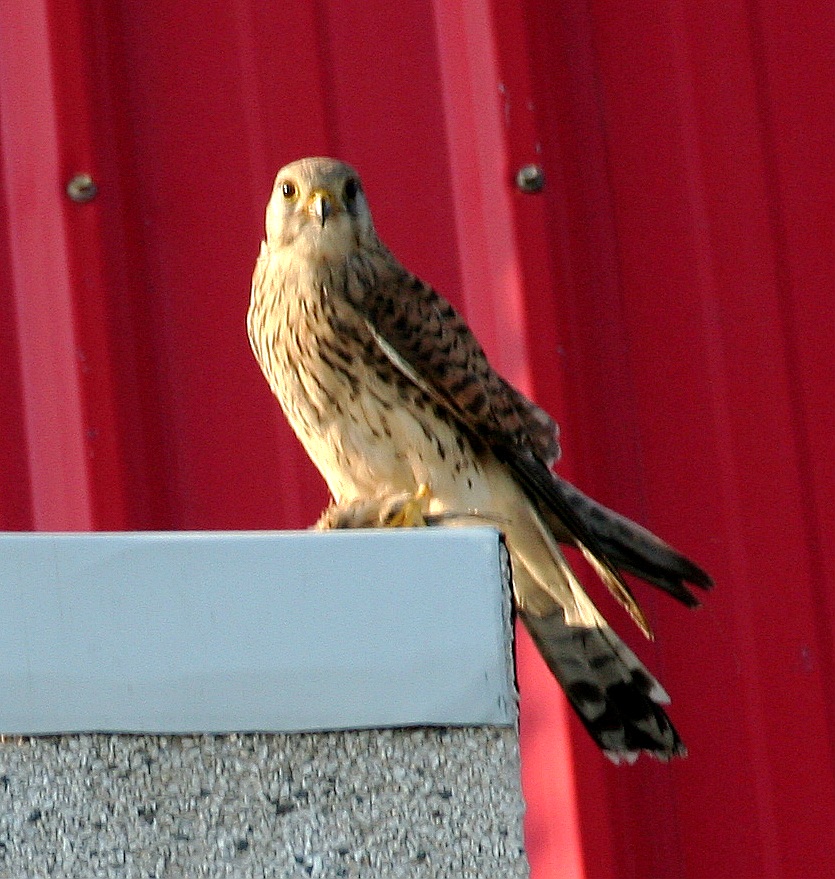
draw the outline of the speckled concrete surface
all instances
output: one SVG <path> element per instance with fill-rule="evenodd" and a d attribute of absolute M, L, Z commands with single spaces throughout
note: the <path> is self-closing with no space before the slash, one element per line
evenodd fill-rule
<path fill-rule="evenodd" d="M 87 735 L 4 740 L 0 745 L 0 877 L 12 879 L 123 877 L 170 879 L 182 877 L 346 877 L 421 877 L 466 879 L 528 876 L 522 844 L 522 807 L 516 730 L 504 728 L 384 730 L 291 735 L 171 736 Z"/>

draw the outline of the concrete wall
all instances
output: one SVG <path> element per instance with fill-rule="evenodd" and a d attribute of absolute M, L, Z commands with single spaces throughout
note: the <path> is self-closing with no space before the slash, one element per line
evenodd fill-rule
<path fill-rule="evenodd" d="M 0 876 L 14 879 L 119 877 L 169 879 L 176 877 L 325 877 L 332 879 L 380 877 L 491 877 L 526 877 L 528 873 L 522 838 L 522 807 L 516 732 L 508 728 L 427 728 L 305 734 L 167 736 L 83 735 L 6 740 L 0 747 Z"/>

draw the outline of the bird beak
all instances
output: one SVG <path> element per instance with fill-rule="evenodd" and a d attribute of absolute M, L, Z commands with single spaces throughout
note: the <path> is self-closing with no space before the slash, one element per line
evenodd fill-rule
<path fill-rule="evenodd" d="M 334 201 L 331 193 L 325 190 L 317 189 L 312 193 L 308 210 L 315 216 L 321 227 L 324 227 L 328 218 L 333 212 Z"/>

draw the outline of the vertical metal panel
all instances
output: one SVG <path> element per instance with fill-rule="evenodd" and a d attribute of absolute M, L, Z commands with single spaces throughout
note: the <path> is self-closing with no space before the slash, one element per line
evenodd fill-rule
<path fill-rule="evenodd" d="M 28 460 L 26 456 L 26 437 L 22 420 L 23 404 L 20 371 L 20 353 L 18 348 L 12 287 L 11 262 L 8 249 L 10 243 L 9 226 L 4 203 L 0 207 L 0 238 L 3 250 L 0 256 L 0 397 L 4 402 L 0 415 L 0 461 L 4 462 L 0 470 L 0 497 L 4 498 L 0 510 L 0 530 L 25 530 L 32 528 L 32 515 Z"/>
<path fill-rule="evenodd" d="M 608 767 L 566 716 L 563 702 L 524 638 L 521 645 L 528 843 L 536 877 L 786 877 L 835 874 L 832 671 L 835 473 L 833 459 L 833 135 L 832 20 L 822 0 L 796 6 L 784 0 L 616 3 L 612 0 L 402 0 L 397 5 L 351 0 L 210 4 L 167 0 L 24 0 L 0 6 L 0 160 L 2 164 L 2 385 L 2 523 L 13 528 L 247 528 L 304 526 L 316 516 L 326 492 L 285 425 L 249 353 L 244 327 L 249 281 L 272 177 L 280 164 L 308 153 L 337 153 L 360 167 L 382 235 L 404 261 L 464 308 L 497 365 L 561 420 L 566 455 L 561 472 L 697 556 L 716 576 L 720 587 L 698 615 L 647 594 L 659 644 L 635 644 L 667 684 L 692 757 L 673 766 Z M 516 167 L 541 161 L 548 183 L 542 195 L 519 194 L 511 184 Z M 87 205 L 71 204 L 62 190 L 77 171 L 93 173 L 100 195 Z M 622 629 L 629 624 L 603 596 L 600 602 Z"/>
<path fill-rule="evenodd" d="M 277 413 L 249 352 L 244 326 L 250 273 L 261 235 L 263 209 L 275 169 L 298 135 L 301 150 L 322 149 L 322 110 L 314 92 L 303 104 L 285 100 L 288 87 L 304 89 L 318 77 L 317 40 L 312 13 L 264 4 L 124 3 L 92 10 L 116 48 L 102 73 L 102 88 L 119 90 L 111 99 L 114 126 L 125 143 L 112 183 L 122 185 L 123 212 L 134 223 L 128 236 L 132 270 L 143 279 L 128 291 L 142 342 L 133 365 L 139 384 L 153 387 L 153 410 L 147 414 L 144 467 L 163 482 L 167 503 L 156 513 L 165 527 L 260 527 L 282 523 L 302 526 L 325 495 Z M 280 42 L 281 52 L 269 51 L 273 40 Z"/>
<path fill-rule="evenodd" d="M 21 393 L 18 416 L 23 426 L 30 477 L 30 503 L 35 526 L 46 528 L 90 527 L 91 515 L 80 384 L 77 367 L 68 248 L 64 226 L 54 76 L 50 63 L 46 4 L 33 0 L 4 9 L 0 41 L 3 171 L 9 259 L 8 274 L 14 307 L 11 317 L 19 339 L 8 354 L 20 357 L 13 372 L 20 376 Z"/>
<path fill-rule="evenodd" d="M 436 3 L 435 7 L 457 230 L 461 250 L 465 308 L 470 321 L 495 365 L 518 386 L 531 393 L 533 380 L 529 350 L 529 330 L 525 282 L 535 285 L 522 263 L 523 253 L 518 244 L 532 225 L 545 220 L 540 199 L 520 195 L 512 185 L 515 168 L 538 157 L 531 141 L 525 150 L 516 119 L 518 105 L 525 107 L 516 90 L 525 88 L 526 64 L 518 52 L 523 20 L 515 15 L 494 17 L 488 3 Z M 567 707 L 523 628 L 518 627 L 516 652 L 521 694 L 521 735 L 524 754 L 523 787 L 528 809 L 525 822 L 527 847 L 535 872 L 570 877 L 583 875 L 583 853 L 571 755 Z M 537 269 L 547 274 L 548 256 L 540 251 Z M 500 56 L 501 45 L 512 48 L 514 54 Z M 514 208 L 525 208 L 523 217 Z"/>

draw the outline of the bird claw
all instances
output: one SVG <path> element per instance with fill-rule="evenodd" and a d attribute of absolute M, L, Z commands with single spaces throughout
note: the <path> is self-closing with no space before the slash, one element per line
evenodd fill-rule
<path fill-rule="evenodd" d="M 422 483 L 414 494 L 407 494 L 395 497 L 386 502 L 385 508 L 381 512 L 381 526 L 386 527 L 423 527 L 427 525 L 428 505 L 430 490 L 428 484 Z"/>
<path fill-rule="evenodd" d="M 414 493 L 407 492 L 380 499 L 358 499 L 345 504 L 331 504 L 322 514 L 314 526 L 314 530 L 325 530 L 355 528 L 371 528 L 422 527 L 427 525 L 428 509 L 430 490 L 428 485 L 422 483 Z"/>

